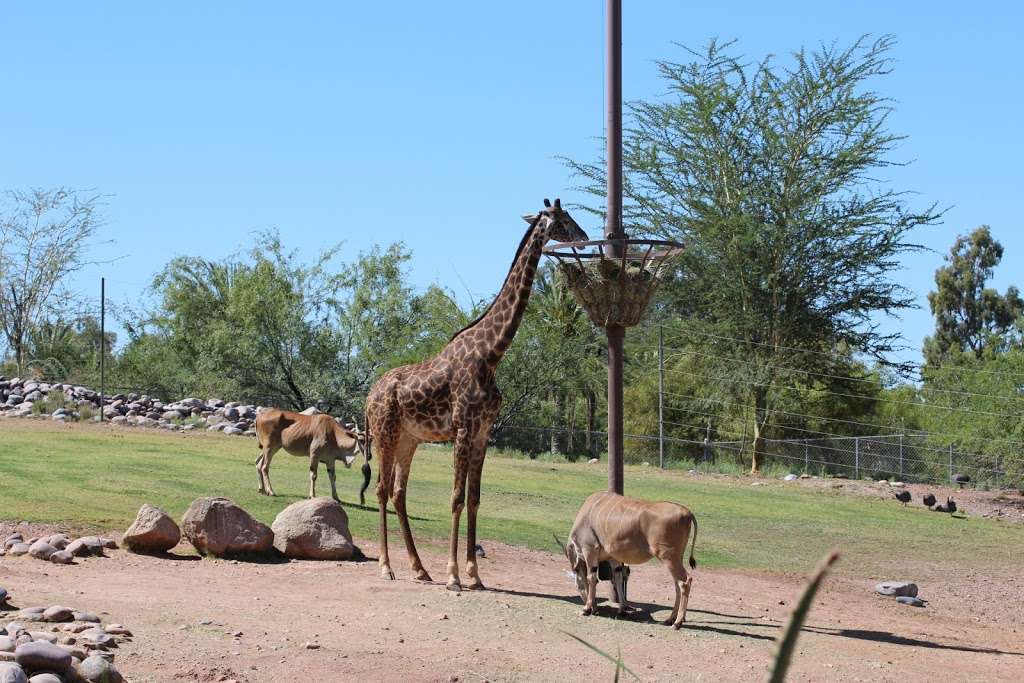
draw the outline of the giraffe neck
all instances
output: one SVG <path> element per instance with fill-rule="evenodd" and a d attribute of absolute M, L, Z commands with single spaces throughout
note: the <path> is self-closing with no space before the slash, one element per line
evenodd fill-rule
<path fill-rule="evenodd" d="M 455 352 L 482 358 L 492 370 L 496 368 L 510 346 L 521 322 L 531 293 L 538 263 L 550 229 L 547 221 L 540 221 L 528 230 L 501 289 L 485 312 L 473 323 L 456 335 L 448 345 Z"/>

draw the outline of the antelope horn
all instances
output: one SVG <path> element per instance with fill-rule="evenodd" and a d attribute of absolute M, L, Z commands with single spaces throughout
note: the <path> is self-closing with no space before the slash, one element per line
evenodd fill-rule
<path fill-rule="evenodd" d="M 566 547 L 560 540 L 554 532 L 552 532 L 553 537 L 556 543 L 560 548 L 563 554 L 567 553 L 566 552 Z"/>

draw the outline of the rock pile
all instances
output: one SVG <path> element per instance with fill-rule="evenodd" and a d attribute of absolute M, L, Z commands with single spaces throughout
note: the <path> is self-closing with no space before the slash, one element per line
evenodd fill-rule
<path fill-rule="evenodd" d="M 100 618 L 93 614 L 56 605 L 47 607 L 34 607 L 21 610 L 13 615 L 13 620 L 0 622 L 0 683 L 68 683 L 82 681 L 89 683 L 121 683 L 123 678 L 114 665 L 114 650 L 123 642 L 131 642 L 132 632 L 120 624 L 102 625 Z"/>
<path fill-rule="evenodd" d="M 230 435 L 255 434 L 254 427 L 256 415 L 260 407 L 215 398 L 205 399 L 191 397 L 167 404 L 153 397 L 133 393 L 104 396 L 101 407 L 99 393 L 87 387 L 14 377 L 9 379 L 0 375 L 0 417 L 47 417 L 56 421 L 75 421 L 90 413 L 98 413 L 102 406 L 103 416 L 114 424 L 141 426 L 186 431 L 204 428 L 210 431 L 220 431 Z"/>
<path fill-rule="evenodd" d="M 77 558 L 92 556 L 104 556 L 104 549 L 117 549 L 117 543 L 112 539 L 93 536 L 87 536 L 72 541 L 67 535 L 61 534 L 25 539 L 21 532 L 16 532 L 5 539 L 0 549 L 0 556 L 7 555 L 14 557 L 27 555 L 39 560 L 48 561 L 58 564 L 70 564 Z"/>

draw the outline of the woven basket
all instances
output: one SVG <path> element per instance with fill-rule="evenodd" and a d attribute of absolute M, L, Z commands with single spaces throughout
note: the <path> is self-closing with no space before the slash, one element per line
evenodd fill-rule
<path fill-rule="evenodd" d="M 624 268 L 620 261 L 601 258 L 583 264 L 562 262 L 560 267 L 565 275 L 569 286 L 593 323 L 600 327 L 617 326 L 632 327 L 640 322 L 660 282 L 655 271 L 627 262 Z"/>

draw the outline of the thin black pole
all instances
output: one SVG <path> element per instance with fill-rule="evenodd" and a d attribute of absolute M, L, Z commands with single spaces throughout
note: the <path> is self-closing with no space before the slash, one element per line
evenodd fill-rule
<path fill-rule="evenodd" d="M 658 408 L 659 438 L 659 465 L 662 470 L 665 467 L 664 456 L 664 356 L 663 333 L 663 326 L 659 324 L 659 373 Z"/>
<path fill-rule="evenodd" d="M 100 395 L 99 399 L 100 421 L 104 420 L 105 373 L 105 278 L 101 278 L 101 319 L 100 324 L 101 328 L 100 343 Z"/>
<path fill-rule="evenodd" d="M 607 189 L 605 239 L 623 239 L 622 220 L 622 9 L 621 0 L 606 0 L 606 89 Z M 618 325 L 611 325 L 606 328 L 608 344 L 608 417 L 609 491 L 623 494 L 623 346 L 625 329 Z M 621 258 L 624 245 L 613 242 L 606 245 L 605 253 L 608 258 Z"/>

